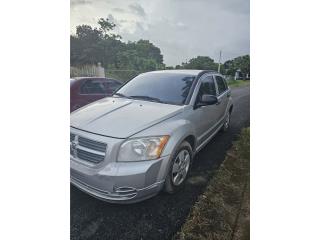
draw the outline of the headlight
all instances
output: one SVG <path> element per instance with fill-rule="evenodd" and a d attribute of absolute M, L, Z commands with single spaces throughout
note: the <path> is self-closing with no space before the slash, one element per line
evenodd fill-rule
<path fill-rule="evenodd" d="M 125 142 L 121 145 L 120 150 L 118 156 L 118 161 L 136 161 L 151 160 L 159 158 L 169 138 L 169 136 L 160 136 L 158 137 L 151 137 L 132 139 Z"/>

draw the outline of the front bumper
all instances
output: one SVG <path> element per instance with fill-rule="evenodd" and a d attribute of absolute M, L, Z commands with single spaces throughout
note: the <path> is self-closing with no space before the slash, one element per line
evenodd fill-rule
<path fill-rule="evenodd" d="M 166 174 L 166 167 L 169 160 L 169 156 L 157 160 L 138 162 L 113 162 L 106 165 L 101 169 L 96 169 L 82 165 L 76 161 L 71 161 L 71 183 L 81 190 L 95 197 L 109 202 L 126 203 L 132 203 L 141 201 L 151 197 L 160 192 L 163 186 Z"/>
<path fill-rule="evenodd" d="M 159 193 L 163 187 L 164 181 L 157 182 L 147 187 L 141 189 L 137 189 L 130 187 L 123 188 L 119 188 L 112 193 L 105 191 L 100 190 L 79 181 L 71 177 L 71 183 L 78 188 L 88 194 L 92 196 L 101 200 L 113 203 L 125 203 L 127 204 L 132 203 L 139 202 L 152 197 Z"/>
<path fill-rule="evenodd" d="M 137 162 L 112 162 L 107 164 L 100 168 L 95 168 L 84 165 L 77 161 L 71 160 L 71 183 L 81 190 L 95 197 L 109 202 L 126 203 L 132 203 L 142 201 L 155 195 L 161 191 L 165 180 L 168 164 L 170 157 L 166 156 L 156 160 Z"/>

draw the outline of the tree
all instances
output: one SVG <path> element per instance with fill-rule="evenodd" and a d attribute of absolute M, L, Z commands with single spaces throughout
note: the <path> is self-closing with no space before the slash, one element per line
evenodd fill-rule
<path fill-rule="evenodd" d="M 71 47 L 70 60 L 72 66 L 88 64 L 97 64 L 99 61 L 107 70 L 110 69 L 117 70 L 116 73 L 132 71 L 132 74 L 119 74 L 119 76 L 130 76 L 135 75 L 140 72 L 156 70 L 157 69 L 163 69 L 166 67 L 163 63 L 163 56 L 159 48 L 147 40 L 140 40 L 136 42 L 131 42 L 125 43 L 121 41 L 121 36 L 112 33 L 116 26 L 116 25 L 107 18 L 100 18 L 98 21 L 99 28 L 93 28 L 88 25 L 81 25 L 76 27 L 76 34 L 70 36 Z"/>
<path fill-rule="evenodd" d="M 76 36 L 70 36 L 71 46 L 71 54 L 70 52 L 71 60 L 71 65 L 94 64 L 101 61 L 101 48 L 98 44 L 101 38 L 101 33 L 98 29 L 94 29 L 88 25 L 80 25 L 82 26 L 77 26 L 76 31 Z"/>
<path fill-rule="evenodd" d="M 248 55 L 244 55 L 231 60 L 226 61 L 223 65 L 225 70 L 225 74 L 234 76 L 236 71 L 237 71 L 239 68 L 244 76 L 245 76 L 248 74 L 250 74 L 250 56 Z"/>
<path fill-rule="evenodd" d="M 217 70 L 218 68 L 218 64 L 214 62 L 214 60 L 209 57 L 205 56 L 198 56 L 198 57 L 190 59 L 187 63 L 182 63 L 182 68 L 189 69 L 193 69 L 210 70 Z"/>
<path fill-rule="evenodd" d="M 106 39 L 110 37 L 109 33 L 114 29 L 116 25 L 107 18 L 105 18 L 107 19 L 101 18 L 98 20 L 98 24 L 100 27 L 99 29 L 102 34 L 103 34 L 103 38 Z"/>

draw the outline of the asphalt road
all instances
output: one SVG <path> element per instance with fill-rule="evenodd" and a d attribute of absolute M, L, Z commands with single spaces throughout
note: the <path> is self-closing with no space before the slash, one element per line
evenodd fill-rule
<path fill-rule="evenodd" d="M 241 128 L 249 126 L 250 122 L 250 92 L 249 87 L 232 88 L 232 95 L 234 102 L 234 111 L 232 115 L 230 130 L 226 133 L 220 133 L 213 138 L 210 143 L 197 154 L 194 161 L 187 184 L 184 190 L 175 195 L 168 195 L 162 192 L 157 196 L 143 202 L 130 205 L 116 205 L 107 203 L 96 199 L 71 186 L 71 203 L 70 207 L 71 219 L 70 227 L 71 239 L 124 239 L 128 240 L 133 239 L 170 239 L 176 231 L 178 231 L 188 215 L 188 213 L 200 194 L 204 191 L 208 181 L 216 169 L 218 169 L 224 158 L 226 152 L 231 146 Z"/>

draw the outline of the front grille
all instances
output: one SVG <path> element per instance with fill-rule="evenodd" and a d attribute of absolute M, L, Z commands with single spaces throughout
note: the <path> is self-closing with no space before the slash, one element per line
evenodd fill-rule
<path fill-rule="evenodd" d="M 107 144 L 79 136 L 75 135 L 77 134 L 70 133 L 70 154 L 72 157 L 87 161 L 94 163 L 99 163 L 105 159 L 106 150 L 107 148 Z"/>
<path fill-rule="evenodd" d="M 79 136 L 78 141 L 80 146 L 81 146 L 94 150 L 101 152 L 105 152 L 106 150 L 106 144 L 104 143 L 99 142 L 85 138 Z"/>
<path fill-rule="evenodd" d="M 99 163 L 99 162 L 103 161 L 105 156 L 104 155 L 100 155 L 92 153 L 79 149 L 77 151 L 77 157 L 80 159 L 91 162 L 95 163 Z"/>

